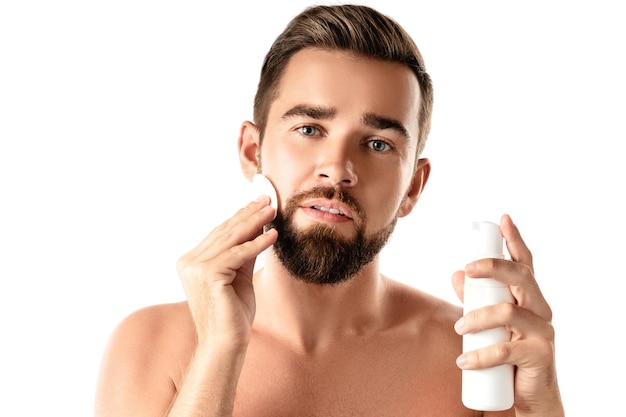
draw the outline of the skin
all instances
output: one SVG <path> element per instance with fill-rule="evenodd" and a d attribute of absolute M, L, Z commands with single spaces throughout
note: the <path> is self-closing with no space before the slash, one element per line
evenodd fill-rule
<path fill-rule="evenodd" d="M 337 286 L 317 286 L 296 281 L 268 249 L 277 238 L 275 229 L 262 233 L 262 228 L 274 215 L 267 196 L 259 197 L 211 232 L 198 246 L 179 259 L 178 269 L 188 301 L 145 308 L 130 315 L 116 328 L 103 361 L 96 403 L 96 416 L 385 416 L 433 415 L 442 416 L 563 416 L 555 374 L 551 314 L 533 276 L 531 255 L 508 215 L 502 218 L 502 230 L 513 260 L 481 260 L 454 274 L 452 281 L 461 299 L 464 274 L 474 277 L 493 277 L 510 285 L 518 304 L 493 306 L 467 315 L 461 322 L 462 309 L 380 274 L 378 258 L 364 267 L 352 280 Z M 244 122 L 238 142 L 243 173 L 250 179 L 261 167 L 277 188 L 279 206 L 293 194 L 320 184 L 345 188 L 359 203 L 368 217 L 366 231 L 370 234 L 412 211 L 429 177 L 429 160 L 416 158 L 417 112 L 420 96 L 416 79 L 407 67 L 333 52 L 305 48 L 290 60 L 280 84 L 280 93 L 271 108 L 262 148 L 255 124 Z M 497 413 L 482 413 L 466 409 L 461 403 L 461 369 L 491 366 L 502 363 L 517 364 L 515 409 Z M 512 342 L 461 356 L 462 333 L 505 325 L 514 333 Z M 304 206 L 295 213 L 296 225 L 303 229 L 320 222 L 334 226 L 339 236 L 352 237 L 358 220 L 316 211 Z M 396 122 L 393 129 L 370 121 L 365 114 Z M 253 274 L 255 258 L 265 256 L 265 267 Z"/>

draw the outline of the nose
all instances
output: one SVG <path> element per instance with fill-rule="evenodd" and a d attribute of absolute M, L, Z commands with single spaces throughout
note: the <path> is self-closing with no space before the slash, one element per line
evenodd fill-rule
<path fill-rule="evenodd" d="M 329 149 L 321 155 L 319 155 L 319 162 L 316 171 L 316 176 L 319 182 L 333 187 L 339 185 L 346 187 L 352 187 L 356 185 L 358 181 L 354 162 L 348 155 L 348 149 L 337 147 L 333 149 Z"/>

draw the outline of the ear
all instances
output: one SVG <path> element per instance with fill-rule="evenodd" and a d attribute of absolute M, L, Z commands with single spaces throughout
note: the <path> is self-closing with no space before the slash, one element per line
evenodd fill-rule
<path fill-rule="evenodd" d="M 244 175 L 248 180 L 252 180 L 252 178 L 256 173 L 260 172 L 260 152 L 261 148 L 260 143 L 260 132 L 257 126 L 253 122 L 246 121 L 241 125 L 238 143 L 238 150 L 241 168 Z"/>
<path fill-rule="evenodd" d="M 412 181 L 408 189 L 407 195 L 401 204 L 398 214 L 399 217 L 403 217 L 407 215 L 412 211 L 418 200 L 425 186 L 430 174 L 431 168 L 430 161 L 426 158 L 422 158 L 417 161 L 417 166 L 413 175 Z"/>

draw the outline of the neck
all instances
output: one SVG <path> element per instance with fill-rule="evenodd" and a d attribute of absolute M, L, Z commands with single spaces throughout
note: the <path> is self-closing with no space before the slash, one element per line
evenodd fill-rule
<path fill-rule="evenodd" d="M 383 303 L 386 291 L 387 280 L 379 274 L 379 258 L 377 257 L 357 274 L 346 282 L 335 285 L 307 284 L 290 275 L 270 249 L 266 254 L 264 268 L 256 273 L 254 282 L 257 305 L 255 320 L 255 327 L 269 332 L 293 345 L 295 349 L 307 352 L 323 349 L 339 338 L 362 335 L 376 330 L 383 326 Z"/>

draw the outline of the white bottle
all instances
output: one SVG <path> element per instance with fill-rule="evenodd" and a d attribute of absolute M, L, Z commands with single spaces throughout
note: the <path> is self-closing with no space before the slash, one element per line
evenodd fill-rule
<path fill-rule="evenodd" d="M 514 392 L 513 388 L 514 370 L 512 365 L 501 365 L 492 368 L 462 371 L 462 403 L 470 409 L 486 411 L 495 411 L 506 410 L 512 407 L 514 402 Z M 484 306 L 506 302 L 514 303 L 514 299 L 508 286 L 492 278 L 470 278 L 466 276 L 464 288 L 464 314 Z M 503 249 L 503 238 L 498 224 L 487 222 L 474 222 L 473 226 L 474 244 L 474 260 L 485 258 L 504 258 Z M 509 331 L 504 327 L 481 331 L 463 336 L 463 353 L 510 340 L 511 336 Z"/>

